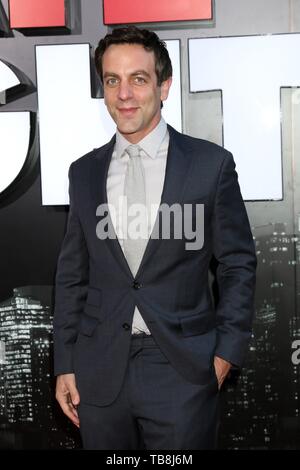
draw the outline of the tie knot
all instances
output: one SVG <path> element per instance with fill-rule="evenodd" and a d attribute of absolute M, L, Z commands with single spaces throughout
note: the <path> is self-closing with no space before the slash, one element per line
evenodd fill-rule
<path fill-rule="evenodd" d="M 140 147 L 137 145 L 129 145 L 126 149 L 126 151 L 130 158 L 139 157 L 140 153 Z"/>

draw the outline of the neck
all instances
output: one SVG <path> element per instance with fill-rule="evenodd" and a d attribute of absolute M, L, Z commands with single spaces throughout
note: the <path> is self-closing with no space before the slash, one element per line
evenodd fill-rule
<path fill-rule="evenodd" d="M 159 115 L 151 124 L 147 130 L 143 129 L 145 130 L 138 131 L 134 133 L 124 133 L 119 129 L 118 129 L 120 133 L 126 140 L 132 144 L 137 144 L 155 129 L 159 123 L 161 119 L 161 115 Z"/>

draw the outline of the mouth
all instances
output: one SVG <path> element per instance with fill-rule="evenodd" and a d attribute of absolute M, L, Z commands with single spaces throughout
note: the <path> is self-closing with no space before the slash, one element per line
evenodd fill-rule
<path fill-rule="evenodd" d="M 138 109 L 137 107 L 129 107 L 127 108 L 118 108 L 119 113 L 123 116 L 128 117 L 129 117 L 135 114 Z"/>

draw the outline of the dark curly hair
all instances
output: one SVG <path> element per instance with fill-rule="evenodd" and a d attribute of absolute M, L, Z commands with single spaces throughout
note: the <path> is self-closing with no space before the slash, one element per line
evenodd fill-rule
<path fill-rule="evenodd" d="M 95 51 L 95 62 L 96 68 L 102 82 L 103 80 L 102 60 L 104 52 L 106 51 L 108 47 L 114 44 L 140 44 L 148 51 L 153 51 L 155 58 L 155 69 L 157 77 L 158 86 L 161 86 L 162 82 L 163 82 L 172 76 L 172 65 L 165 42 L 159 39 L 159 37 L 155 33 L 145 29 L 136 28 L 138 27 L 131 25 L 129 26 L 115 29 L 100 40 L 98 46 Z"/>

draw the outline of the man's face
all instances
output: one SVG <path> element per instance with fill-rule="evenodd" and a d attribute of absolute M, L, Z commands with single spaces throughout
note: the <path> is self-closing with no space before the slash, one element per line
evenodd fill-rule
<path fill-rule="evenodd" d="M 161 117 L 161 102 L 167 98 L 172 79 L 170 78 L 158 86 L 155 68 L 155 57 L 153 52 L 146 51 L 141 44 L 121 44 L 109 46 L 102 59 L 104 96 L 105 103 L 109 112 L 116 124 L 119 131 L 130 142 L 134 144 L 138 142 L 156 127 Z"/>

